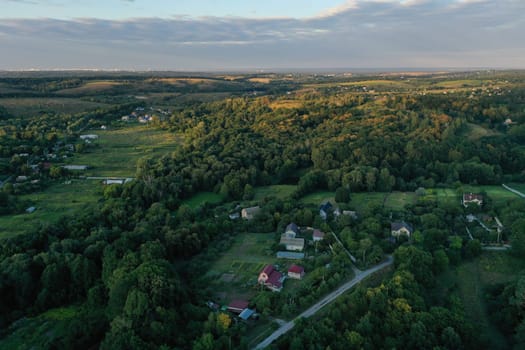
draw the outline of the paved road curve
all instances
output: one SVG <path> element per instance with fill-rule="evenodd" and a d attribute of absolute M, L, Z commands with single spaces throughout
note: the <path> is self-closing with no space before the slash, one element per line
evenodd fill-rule
<path fill-rule="evenodd" d="M 313 315 L 323 307 L 331 302 L 367 277 L 389 265 L 393 263 L 393 259 L 390 255 L 386 261 L 367 270 L 357 273 L 354 278 L 329 294 L 301 314 L 295 319 L 284 324 L 268 337 L 257 345 L 254 349 L 263 349 L 270 345 L 274 341 L 282 335 L 288 332 L 294 327 L 296 319 L 309 317 Z"/>

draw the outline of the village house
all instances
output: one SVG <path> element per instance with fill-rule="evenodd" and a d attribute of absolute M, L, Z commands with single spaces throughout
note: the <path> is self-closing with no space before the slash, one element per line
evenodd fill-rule
<path fill-rule="evenodd" d="M 353 219 L 357 219 L 358 218 L 357 213 L 356 211 L 347 210 L 343 210 L 342 213 L 342 215 L 349 216 Z"/>
<path fill-rule="evenodd" d="M 251 220 L 259 213 L 261 209 L 259 206 L 254 206 L 256 207 L 251 207 L 242 209 L 241 214 L 242 218 L 247 220 Z"/>
<path fill-rule="evenodd" d="M 317 229 L 314 229 L 312 237 L 313 237 L 313 241 L 315 242 L 323 240 L 325 235 L 324 232 L 321 231 Z"/>
<path fill-rule="evenodd" d="M 303 278 L 305 273 L 304 268 L 304 267 L 298 265 L 292 264 L 288 270 L 288 277 L 296 279 L 300 279 L 299 280 Z"/>
<path fill-rule="evenodd" d="M 233 313 L 239 314 L 244 310 L 247 308 L 248 308 L 249 302 L 244 300 L 234 300 L 228 305 L 227 310 Z"/>
<path fill-rule="evenodd" d="M 300 251 L 304 250 L 305 242 L 304 238 L 287 238 L 283 233 L 280 240 L 280 244 L 285 246 L 285 249 L 289 251 Z"/>
<path fill-rule="evenodd" d="M 298 226 L 294 223 L 290 223 L 286 228 L 284 234 L 287 238 L 295 238 L 298 233 L 300 232 Z"/>
<path fill-rule="evenodd" d="M 397 222 L 391 223 L 391 235 L 394 237 L 398 237 L 402 235 L 406 235 L 406 236 L 410 237 L 413 232 L 413 228 L 408 224 L 402 221 L 401 222 Z"/>
<path fill-rule="evenodd" d="M 328 201 L 327 201 L 320 206 L 319 213 L 322 219 L 326 221 L 327 218 L 329 213 L 332 211 L 332 204 Z"/>
<path fill-rule="evenodd" d="M 477 206 L 482 206 L 483 202 L 483 196 L 480 194 L 469 193 L 465 193 L 463 194 L 462 203 L 464 207 L 466 207 L 470 204 L 473 203 L 479 205 Z"/>
<path fill-rule="evenodd" d="M 291 251 L 303 251 L 305 243 L 304 238 L 296 238 L 296 235 L 299 234 L 299 230 L 298 226 L 294 223 L 290 223 L 286 228 L 284 233 L 281 235 L 280 244 L 285 246 L 285 249 Z"/>
<path fill-rule="evenodd" d="M 99 136 L 95 134 L 87 134 L 83 135 L 80 135 L 80 139 L 85 140 L 94 140 L 98 139 Z"/>
<path fill-rule="evenodd" d="M 267 265 L 260 273 L 258 279 L 258 283 L 264 285 L 269 289 L 275 292 L 280 292 L 282 289 L 282 284 L 285 278 L 280 272 L 275 269 L 273 265 Z"/>

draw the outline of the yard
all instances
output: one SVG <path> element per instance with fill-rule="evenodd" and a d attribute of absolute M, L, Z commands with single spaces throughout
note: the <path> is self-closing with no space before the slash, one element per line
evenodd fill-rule
<path fill-rule="evenodd" d="M 102 185 L 100 181 L 80 180 L 73 180 L 68 184 L 63 182 L 54 184 L 42 191 L 27 195 L 20 196 L 21 200 L 28 201 L 30 205 L 36 207 L 36 211 L 30 214 L 24 213 L 16 215 L 10 215 L 0 216 L 0 238 L 8 237 L 17 234 L 24 233 L 35 225 L 44 222 L 54 222 L 65 214 L 71 214 L 87 205 L 93 204 L 101 197 L 102 191 Z"/>
<path fill-rule="evenodd" d="M 78 164 L 87 165 L 90 167 L 84 174 L 88 176 L 131 177 L 135 176 L 137 161 L 143 157 L 157 157 L 164 154 L 168 154 L 176 150 L 180 142 L 180 137 L 176 134 L 160 130 L 144 125 L 134 125 L 120 129 L 98 130 L 85 131 L 86 134 L 95 134 L 99 136 L 98 140 L 94 142 L 94 146 L 89 148 L 86 153 L 76 155 L 70 160 L 70 164 Z"/>
<path fill-rule="evenodd" d="M 277 260 L 271 246 L 276 242 L 275 233 L 247 233 L 236 236 L 235 241 L 231 248 L 218 259 L 212 266 L 207 274 L 207 277 L 212 277 L 215 282 L 213 282 L 213 288 L 216 292 L 217 301 L 224 304 L 229 302 L 234 299 L 240 298 L 249 299 L 255 295 L 258 275 L 265 265 L 270 264 L 275 264 Z"/>

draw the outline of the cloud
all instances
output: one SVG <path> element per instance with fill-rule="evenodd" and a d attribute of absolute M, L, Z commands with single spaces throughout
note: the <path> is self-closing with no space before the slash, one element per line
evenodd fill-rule
<path fill-rule="evenodd" d="M 525 2 L 517 0 L 486 1 L 482 0 L 451 0 L 447 2 L 424 0 L 368 0 L 352 0 L 312 18 L 301 19 L 285 18 L 252 19 L 233 17 L 208 17 L 136 18 L 124 20 L 107 20 L 88 18 L 69 20 L 43 19 L 5 19 L 0 22 L 0 46 L 10 53 L 0 61 L 0 69 L 32 67 L 36 62 L 43 67 L 94 66 L 103 68 L 170 69 L 224 69 L 274 67 L 302 68 L 309 67 L 469 67 L 489 66 L 525 68 L 522 58 L 525 54 L 525 49 L 522 44 L 522 30 L 525 26 Z"/>

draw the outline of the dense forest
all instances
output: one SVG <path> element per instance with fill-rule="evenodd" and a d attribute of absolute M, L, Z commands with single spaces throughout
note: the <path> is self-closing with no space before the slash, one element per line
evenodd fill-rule
<path fill-rule="evenodd" d="M 439 292 L 439 276 L 482 254 L 482 243 L 495 239 L 482 231 L 474 240 L 465 236 L 465 214 L 477 214 L 481 210 L 432 198 L 433 189 L 451 188 L 460 198 L 464 187 L 525 182 L 525 76 L 520 72 L 503 72 L 475 78 L 483 83 L 477 88 L 464 83 L 454 90 L 435 87 L 436 82 L 458 79 L 458 75 L 413 77 L 401 87 L 370 86 L 377 77 L 337 77 L 297 76 L 265 84 L 251 81 L 249 77 L 230 81 L 221 77 L 210 78 L 214 83 L 169 85 L 159 77 L 110 76 L 121 83 L 104 92 L 75 90 L 92 81 L 109 77 L 10 77 L 0 79 L 2 85 L 11 87 L 0 95 L 0 173 L 6 181 L 0 191 L 0 215 L 20 214 L 29 205 L 21 195 L 44 190 L 47 186 L 78 176 L 63 169 L 60 157 L 74 157 L 98 146 L 79 141 L 79 134 L 105 126 L 122 127 L 121 117 L 154 102 L 129 99 L 130 94 L 155 93 L 154 103 L 174 103 L 163 94 L 193 94 L 211 91 L 229 94 L 225 97 L 206 99 L 195 97 L 170 107 L 170 114 L 153 117 L 150 127 L 178 135 L 182 141 L 176 152 L 137 159 L 134 181 L 105 187 L 97 203 L 72 215 L 64 215 L 56 222 L 43 222 L 22 234 L 0 239 L 0 338 L 8 336 L 20 321 L 59 307 L 74 306 L 77 314 L 41 348 L 162 349 L 223 349 L 252 347 L 245 336 L 251 326 L 205 305 L 215 292 L 206 273 L 212 264 L 233 245 L 237 236 L 252 232 L 279 234 L 289 222 L 335 232 L 363 269 L 376 264 L 392 253 L 395 263 L 379 280 L 362 285 L 341 297 L 318 317 L 298 320 L 292 334 L 279 339 L 274 346 L 280 349 L 373 349 L 406 347 L 412 349 L 490 349 L 490 344 L 469 321 L 458 295 Z M 289 319 L 353 275 L 350 261 L 331 237 L 315 249 L 322 253 L 302 264 L 316 276 L 310 287 L 299 289 L 295 294 L 258 291 L 251 302 L 265 318 L 276 314 Z M 508 347 L 525 346 L 525 277 L 488 289 L 487 302 L 501 332 L 510 339 Z M 310 205 L 300 200 L 315 191 L 332 192 L 340 209 L 355 210 L 359 194 L 402 192 L 417 193 L 415 202 L 393 210 L 383 205 L 371 205 L 359 210 L 359 219 L 329 217 L 325 223 L 318 215 L 318 204 Z M 2 98 L 38 97 L 43 98 L 75 98 L 111 102 L 94 110 L 71 113 L 43 111 L 34 115 L 19 115 L 2 106 Z M 499 240 L 512 243 L 511 253 L 522 259 L 525 252 L 525 200 L 517 199 L 503 203 L 486 200 L 482 210 L 501 219 L 507 225 Z M 241 203 L 261 206 L 261 211 L 253 221 L 233 221 L 228 215 Z M 411 239 L 390 240 L 390 223 L 395 220 L 409 221 L 416 229 Z M 275 185 L 295 186 L 290 195 L 254 198 L 256 188 Z M 184 202 L 201 192 L 219 193 L 222 202 L 191 207 Z M 22 176 L 34 181 L 20 184 L 13 180 Z M 380 78 L 397 84 L 399 76 Z M 58 159 L 47 159 L 50 153 L 59 154 Z"/>

